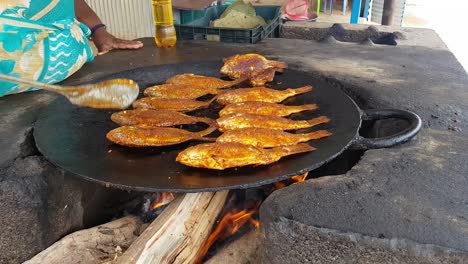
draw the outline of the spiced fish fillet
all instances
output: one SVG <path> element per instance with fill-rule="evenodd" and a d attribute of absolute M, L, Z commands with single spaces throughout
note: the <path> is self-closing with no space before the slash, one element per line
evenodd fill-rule
<path fill-rule="evenodd" d="M 205 108 L 209 106 L 213 102 L 214 98 L 208 101 L 199 101 L 192 99 L 163 99 L 152 97 L 147 97 L 136 100 L 132 105 L 134 108 L 163 109 L 168 110 L 172 110 L 184 112 L 193 111 L 201 108 Z"/>
<path fill-rule="evenodd" d="M 239 79 L 231 81 L 228 81 L 213 77 L 207 76 L 197 75 L 190 73 L 176 75 L 170 78 L 165 82 L 168 84 L 179 84 L 195 86 L 199 86 L 203 87 L 207 89 L 215 89 L 226 88 L 234 86 L 244 81 L 246 79 Z"/>
<path fill-rule="evenodd" d="M 129 110 L 113 113 L 111 116 L 111 120 L 117 124 L 123 126 L 141 125 L 142 124 L 150 126 L 155 126 L 166 127 L 187 124 L 204 123 L 209 125 L 214 124 L 214 120 L 208 118 L 191 116 L 172 110 L 156 110 L 141 108 L 142 109 Z"/>
<path fill-rule="evenodd" d="M 217 98 L 218 103 L 224 105 L 252 101 L 259 101 L 264 102 L 277 103 L 281 102 L 290 97 L 293 96 L 308 92 L 312 90 L 312 86 L 306 86 L 294 89 L 277 90 L 264 87 L 248 88 L 244 88 L 226 91 L 218 95 Z"/>
<path fill-rule="evenodd" d="M 270 68 L 272 69 L 261 70 L 257 70 L 252 73 L 247 77 L 249 85 L 254 87 L 263 86 L 267 83 L 273 81 L 275 74 L 277 70 L 274 68 Z"/>
<path fill-rule="evenodd" d="M 296 113 L 309 110 L 314 110 L 318 108 L 316 104 L 299 105 L 297 106 L 291 105 L 287 105 L 265 102 L 252 101 L 248 102 L 244 102 L 240 103 L 230 104 L 224 107 L 219 113 L 220 116 L 236 113 L 247 113 L 260 115 L 277 116 L 284 117 Z"/>
<path fill-rule="evenodd" d="M 213 94 L 213 95 L 218 93 L 218 89 L 204 86 L 198 86 L 183 84 L 163 84 L 161 85 L 157 85 L 149 87 L 144 90 L 144 95 L 146 96 L 158 98 L 163 99 L 195 99 L 209 94 Z"/>
<path fill-rule="evenodd" d="M 213 126 L 199 132 L 192 132 L 181 129 L 168 127 L 154 127 L 143 125 L 139 125 L 137 126 L 123 126 L 110 131 L 106 134 L 107 139 L 119 145 L 131 147 L 153 147 L 173 145 L 185 142 L 191 140 L 210 140 L 202 137 L 207 135 L 217 129 Z"/>
<path fill-rule="evenodd" d="M 287 64 L 279 61 L 269 60 L 262 56 L 257 54 L 245 54 L 241 55 L 236 55 L 231 57 L 224 60 L 224 64 L 220 71 L 222 75 L 226 75 L 233 79 L 244 78 L 248 78 L 251 85 L 256 86 L 261 86 L 268 82 L 272 81 L 275 75 L 275 72 L 282 72 L 286 67 L 287 69 Z"/>
<path fill-rule="evenodd" d="M 300 144 L 289 146 L 285 146 L 269 149 L 264 149 L 238 143 L 207 143 L 190 147 L 178 154 L 176 161 L 188 166 L 202 168 L 214 169 L 219 170 L 223 170 L 228 168 L 239 167 L 250 165 L 265 165 L 273 163 L 285 156 L 312 151 L 316 149 L 306 144 Z"/>
<path fill-rule="evenodd" d="M 224 59 L 224 64 L 220 71 L 223 74 L 228 76 L 232 78 L 241 78 L 242 76 L 252 72 L 256 70 L 275 69 L 278 71 L 282 71 L 283 69 L 287 68 L 287 64 L 283 62 L 271 60 L 266 59 L 264 56 L 257 54 L 240 54 Z"/>
<path fill-rule="evenodd" d="M 308 133 L 296 134 L 286 132 L 279 130 L 260 128 L 244 128 L 246 129 L 230 130 L 224 132 L 221 136 L 216 139 L 216 142 L 224 143 L 233 142 L 249 145 L 262 148 L 268 148 L 282 146 L 293 145 L 330 136 L 332 134 L 325 130 L 321 130 Z"/>
<path fill-rule="evenodd" d="M 220 131 L 234 130 L 238 129 L 249 128 L 265 128 L 279 130 L 295 130 L 299 129 L 308 128 L 319 124 L 326 123 L 330 121 L 330 119 L 324 116 L 322 116 L 309 120 L 293 120 L 281 117 L 268 116 L 249 114 L 245 114 L 242 113 L 238 114 L 232 114 L 226 115 L 221 117 L 216 120 Z"/>

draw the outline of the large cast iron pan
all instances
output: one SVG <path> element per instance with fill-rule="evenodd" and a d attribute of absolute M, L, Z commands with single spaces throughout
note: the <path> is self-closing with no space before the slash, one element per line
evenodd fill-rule
<path fill-rule="evenodd" d="M 272 87 L 282 89 L 312 84 L 315 88 L 312 92 L 289 99 L 284 103 L 296 105 L 310 103 L 317 103 L 320 109 L 295 115 L 293 119 L 308 119 L 321 115 L 325 115 L 332 119 L 330 123 L 317 126 L 313 130 L 326 129 L 334 133 L 331 137 L 310 142 L 318 150 L 311 152 L 287 157 L 269 166 L 248 167 L 219 171 L 190 168 L 175 162 L 176 155 L 185 148 L 198 142 L 192 142 L 164 148 L 136 149 L 114 145 L 105 138 L 106 133 L 117 126 L 110 121 L 111 111 L 74 107 L 63 98 L 59 98 L 44 109 L 35 125 L 34 135 L 38 149 L 50 161 L 65 170 L 89 180 L 119 188 L 144 191 L 192 192 L 254 187 L 282 180 L 314 169 L 331 160 L 351 145 L 367 148 L 388 147 L 408 140 L 416 134 L 421 126 L 421 119 L 413 113 L 399 110 L 361 111 L 353 101 L 338 88 L 320 80 L 307 73 L 293 70 L 286 70 L 283 74 L 277 75 Z M 191 72 L 204 75 L 219 76 L 220 62 L 208 62 L 204 63 L 154 66 L 118 73 L 104 79 L 125 77 L 137 81 L 142 89 L 150 85 L 162 83 L 171 76 L 182 73 Z M 376 139 L 366 139 L 359 136 L 358 132 L 362 119 L 379 119 L 388 117 L 404 118 L 410 122 L 410 126 L 405 130 L 392 137 Z M 216 117 L 216 112 L 220 109 L 215 107 L 195 114 Z"/>

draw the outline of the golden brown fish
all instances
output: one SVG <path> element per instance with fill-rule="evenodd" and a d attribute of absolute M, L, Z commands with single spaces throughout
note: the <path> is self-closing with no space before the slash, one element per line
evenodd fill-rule
<path fill-rule="evenodd" d="M 238 143 L 207 143 L 190 147 L 178 154 L 176 161 L 188 166 L 202 168 L 214 169 L 219 170 L 223 170 L 228 168 L 239 167 L 250 165 L 265 165 L 273 163 L 285 156 L 300 153 L 314 151 L 312 150 L 316 149 L 304 143 L 290 146 L 285 146 L 269 149 L 264 149 Z"/>
<path fill-rule="evenodd" d="M 192 132 L 181 129 L 168 127 L 152 127 L 144 125 L 139 125 L 137 126 L 123 126 L 110 131 L 106 136 L 108 140 L 120 145 L 132 147 L 152 147 L 173 145 L 185 142 L 191 140 L 212 140 L 202 137 L 216 130 L 216 127 L 212 126 L 200 132 Z"/>
<path fill-rule="evenodd" d="M 318 108 L 316 104 L 298 105 L 299 106 L 290 105 L 286 105 L 273 103 L 253 101 L 248 102 L 244 102 L 240 103 L 230 104 L 223 108 L 219 113 L 220 116 L 236 113 L 246 113 L 262 115 L 274 116 L 278 116 L 282 117 L 308 110 L 314 110 Z"/>
<path fill-rule="evenodd" d="M 238 114 L 234 114 L 226 115 L 221 117 L 216 120 L 218 124 L 220 131 L 234 130 L 238 129 L 249 128 L 265 128 L 279 130 L 295 130 L 304 128 L 308 128 L 319 124 L 326 123 L 330 121 L 330 119 L 324 116 L 322 116 L 309 120 L 293 120 L 281 117 L 268 116 L 249 114 L 240 113 Z"/>
<path fill-rule="evenodd" d="M 216 142 L 224 143 L 233 142 L 249 145 L 262 148 L 268 148 L 281 146 L 294 145 L 300 143 L 331 136 L 331 133 L 325 130 L 321 130 L 308 133 L 296 134 L 286 132 L 279 130 L 260 128 L 244 128 L 246 129 L 230 130 L 224 132 L 221 136 L 216 139 Z"/>
<path fill-rule="evenodd" d="M 256 87 L 263 86 L 267 83 L 273 81 L 276 72 L 276 68 L 272 68 L 268 69 L 262 70 L 257 70 L 251 73 L 247 78 L 248 79 L 247 83 L 251 86 Z"/>
<path fill-rule="evenodd" d="M 217 94 L 219 89 L 202 86 L 198 86 L 182 84 L 163 84 L 161 85 L 157 85 L 149 87 L 144 90 L 144 95 L 147 96 L 163 99 L 194 99 L 210 94 Z"/>
<path fill-rule="evenodd" d="M 197 75 L 189 73 L 182 74 L 176 75 L 170 78 L 165 82 L 168 84 L 180 84 L 205 87 L 207 89 L 213 89 L 226 88 L 234 86 L 244 81 L 246 79 L 239 79 L 231 81 L 228 81 L 213 77 L 207 76 Z"/>
<path fill-rule="evenodd" d="M 201 108 L 205 108 L 209 106 L 213 102 L 215 98 L 208 101 L 199 101 L 191 99 L 163 99 L 152 97 L 147 97 L 136 100 L 132 105 L 134 108 L 163 109 L 168 110 L 172 110 L 184 112 L 193 111 Z"/>
<path fill-rule="evenodd" d="M 292 96 L 308 92 L 312 90 L 312 86 L 305 86 L 299 88 L 293 89 L 291 88 L 283 90 L 277 90 L 264 87 L 248 88 L 244 88 L 226 91 L 223 92 L 217 96 L 217 102 L 223 105 L 252 101 L 257 101 L 275 103 L 279 103 Z"/>
<path fill-rule="evenodd" d="M 130 126 L 144 124 L 150 126 L 158 126 L 163 127 L 174 126 L 178 125 L 199 123 L 214 124 L 214 120 L 208 118 L 191 116 L 172 110 L 156 110 L 141 108 L 142 109 L 129 110 L 113 113 L 111 116 L 111 120 L 119 125 L 124 126 Z"/>
<path fill-rule="evenodd" d="M 234 79 L 244 78 L 248 78 L 251 85 L 256 86 L 261 86 L 268 82 L 272 81 L 276 72 L 282 72 L 286 67 L 287 69 L 287 64 L 278 61 L 268 60 L 264 57 L 260 55 L 256 54 L 244 54 L 242 55 L 236 55 L 231 57 L 224 60 L 224 64 L 220 71 L 222 75 L 223 74 L 228 76 Z"/>

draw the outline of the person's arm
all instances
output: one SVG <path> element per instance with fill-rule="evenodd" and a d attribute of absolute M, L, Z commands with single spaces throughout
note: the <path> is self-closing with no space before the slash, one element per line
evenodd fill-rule
<path fill-rule="evenodd" d="M 140 48 L 144 45 L 139 41 L 134 41 L 118 39 L 106 31 L 105 27 L 100 27 L 91 36 L 94 43 L 98 49 L 100 55 L 114 49 L 135 49 Z M 87 4 L 84 0 L 74 0 L 75 8 L 75 14 L 78 20 L 84 24 L 91 29 L 98 25 L 102 23 L 100 19 L 96 14 Z"/>

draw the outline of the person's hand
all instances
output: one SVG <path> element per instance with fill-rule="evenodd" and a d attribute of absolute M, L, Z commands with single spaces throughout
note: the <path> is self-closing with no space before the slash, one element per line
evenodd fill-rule
<path fill-rule="evenodd" d="M 98 30 L 92 35 L 92 39 L 94 43 L 98 50 L 98 56 L 106 53 L 113 49 L 138 49 L 143 47 L 143 43 L 139 41 L 123 40 L 115 37 L 103 28 Z"/>

